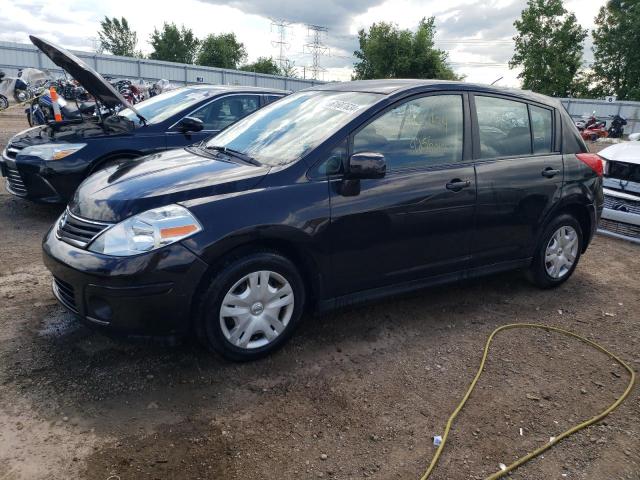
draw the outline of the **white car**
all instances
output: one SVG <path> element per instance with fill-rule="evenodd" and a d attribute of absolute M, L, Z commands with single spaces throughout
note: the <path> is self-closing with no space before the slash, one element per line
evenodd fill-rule
<path fill-rule="evenodd" d="M 640 142 L 626 142 L 609 146 L 598 153 L 606 161 L 604 173 L 604 207 L 599 227 L 599 232 L 635 242 L 640 244 Z"/>

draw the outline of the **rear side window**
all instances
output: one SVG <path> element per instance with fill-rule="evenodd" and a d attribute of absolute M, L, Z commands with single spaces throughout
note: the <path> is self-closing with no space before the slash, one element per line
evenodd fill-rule
<path fill-rule="evenodd" d="M 213 101 L 209 104 L 204 106 L 190 115 L 203 121 L 204 129 L 215 131 L 221 130 L 249 114 L 255 111 L 259 108 L 259 96 L 255 95 L 233 95 Z"/>
<path fill-rule="evenodd" d="M 552 135 L 553 131 L 552 114 L 551 110 L 531 105 L 529 105 L 533 135 L 533 149 L 534 153 L 548 153 L 552 152 Z"/>
<path fill-rule="evenodd" d="M 265 105 L 266 105 L 283 97 L 281 96 L 283 95 L 267 95 L 263 98 L 265 98 Z"/>
<path fill-rule="evenodd" d="M 463 147 L 463 107 L 461 95 L 435 95 L 407 101 L 386 112 L 355 134 L 353 142 L 353 152 L 375 152 L 383 154 L 388 165 L 391 170 L 448 164 L 462 161 Z"/>
<path fill-rule="evenodd" d="M 527 105 L 523 103 L 494 97 L 476 96 L 475 100 L 479 132 L 480 150 L 480 158 L 527 155 L 531 155 L 531 137 Z"/>

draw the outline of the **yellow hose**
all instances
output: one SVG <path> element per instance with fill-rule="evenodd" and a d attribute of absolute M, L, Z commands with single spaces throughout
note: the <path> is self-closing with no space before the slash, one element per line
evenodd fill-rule
<path fill-rule="evenodd" d="M 484 480 L 494 480 L 500 478 L 541 454 L 565 438 L 601 420 L 619 406 L 629 396 L 635 381 L 635 373 L 633 369 L 618 357 L 600 345 L 586 338 L 572 332 L 556 327 L 539 324 L 521 323 L 519 324 L 508 324 L 495 329 L 489 337 L 485 345 L 482 359 L 478 370 L 463 398 L 449 418 L 440 444 L 429 466 L 420 479 L 425 480 L 430 476 L 437 464 L 444 447 L 453 422 L 466 403 L 474 389 L 484 369 L 490 345 L 496 335 L 501 331 L 518 328 L 535 328 L 559 333 L 575 338 L 607 355 L 627 370 L 630 375 L 630 382 L 623 394 L 605 410 L 590 419 L 571 428 L 553 438 L 549 442 L 517 460 L 505 468 L 490 475 Z"/>

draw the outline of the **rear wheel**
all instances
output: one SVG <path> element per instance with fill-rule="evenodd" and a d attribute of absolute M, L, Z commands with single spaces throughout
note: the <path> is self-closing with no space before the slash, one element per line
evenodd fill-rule
<path fill-rule="evenodd" d="M 0 111 L 3 110 L 7 109 L 9 107 L 9 103 L 7 97 L 3 96 L 5 95 L 0 95 Z"/>
<path fill-rule="evenodd" d="M 542 236 L 529 271 L 529 277 L 534 284 L 542 288 L 552 288 L 561 284 L 571 276 L 577 265 L 581 254 L 583 237 L 579 222 L 572 215 L 564 214 L 554 219 L 546 228 Z"/>
<path fill-rule="evenodd" d="M 245 361 L 257 359 L 274 351 L 286 342 L 301 319 L 305 300 L 304 284 L 295 266 L 286 258 L 274 252 L 257 252 L 233 261 L 216 274 L 201 298 L 196 328 L 199 338 L 210 349 L 231 360 L 238 361 Z"/>

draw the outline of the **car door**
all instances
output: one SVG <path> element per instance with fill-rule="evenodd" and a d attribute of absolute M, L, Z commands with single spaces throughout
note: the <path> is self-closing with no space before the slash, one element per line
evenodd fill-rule
<path fill-rule="evenodd" d="M 563 179 L 563 164 L 559 139 L 555 138 L 555 111 L 551 108 L 514 99 L 479 93 L 472 96 L 471 109 L 475 127 L 474 155 L 476 159 L 478 202 L 476 217 L 476 230 L 471 244 L 474 265 L 479 266 L 519 260 L 531 256 L 539 229 L 547 214 L 560 197 Z"/>
<path fill-rule="evenodd" d="M 399 102 L 350 135 L 349 153 L 374 152 L 384 154 L 388 171 L 383 179 L 346 180 L 335 174 L 330 181 L 332 262 L 334 275 L 329 287 L 335 297 L 363 290 L 453 272 L 462 272 L 469 262 L 469 240 L 472 232 L 475 201 L 475 179 L 470 147 L 464 126 L 470 124 L 465 94 L 449 93 L 418 96 Z"/>
<path fill-rule="evenodd" d="M 259 94 L 229 94 L 212 100 L 185 115 L 185 116 L 197 118 L 203 122 L 204 128 L 198 132 L 184 132 L 180 131 L 180 121 L 176 122 L 167 133 L 167 147 L 172 148 L 184 146 L 199 142 L 214 135 L 231 124 L 259 109 L 261 99 Z"/>

